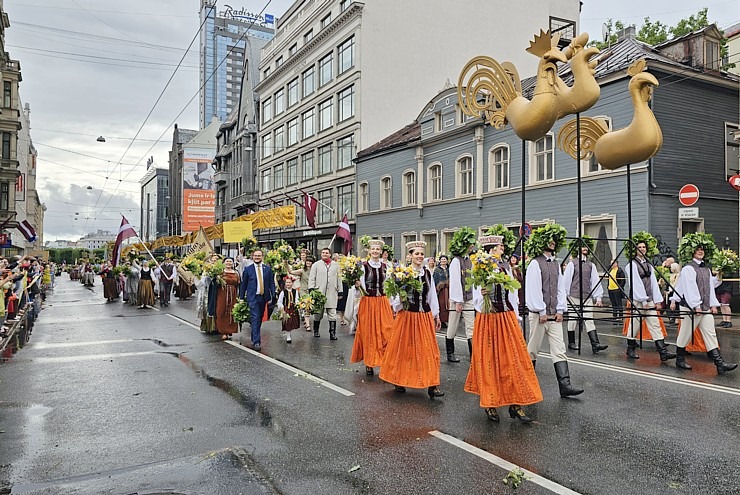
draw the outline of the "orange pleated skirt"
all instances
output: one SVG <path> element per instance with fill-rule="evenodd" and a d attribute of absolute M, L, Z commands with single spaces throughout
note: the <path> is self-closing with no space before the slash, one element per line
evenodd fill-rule
<path fill-rule="evenodd" d="M 646 322 L 643 317 L 643 319 L 640 330 L 634 338 L 637 340 L 651 340 L 653 339 Z M 629 333 L 629 329 L 631 320 L 630 316 L 632 311 L 629 311 L 630 305 L 628 301 L 624 320 L 622 334 L 626 337 Z M 657 317 L 663 337 L 667 337 L 667 331 L 662 317 L 657 316 Z"/>
<path fill-rule="evenodd" d="M 707 348 L 700 331 L 698 328 L 694 328 L 692 339 L 686 347 L 685 349 L 690 352 L 707 352 Z M 681 325 L 683 320 L 678 318 L 678 331 L 680 332 Z M 718 346 L 719 349 L 719 343 Z"/>
<path fill-rule="evenodd" d="M 376 367 L 381 365 L 386 346 L 391 335 L 394 320 L 389 300 L 384 296 L 363 296 L 360 301 L 357 317 L 358 321 L 350 362 L 354 363 L 364 361 L 365 366 Z"/>
<path fill-rule="evenodd" d="M 486 314 L 480 313 L 476 314 L 473 336 L 471 363 L 464 388 L 465 391 L 479 395 L 481 407 L 486 408 L 514 405 L 529 405 L 542 401 L 543 397 L 519 324 L 513 311 Z"/>
<path fill-rule="evenodd" d="M 431 312 L 420 313 L 403 310 L 395 318 L 391 335 L 386 347 L 379 376 L 382 380 L 398 386 L 414 388 L 425 388 L 440 385 L 440 353 L 436 338 L 434 321 Z"/>

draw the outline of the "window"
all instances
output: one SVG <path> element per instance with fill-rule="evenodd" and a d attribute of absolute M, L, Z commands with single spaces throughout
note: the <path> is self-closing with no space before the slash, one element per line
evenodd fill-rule
<path fill-rule="evenodd" d="M 272 135 L 273 134 L 269 133 L 262 137 L 262 157 L 268 157 L 272 155 Z"/>
<path fill-rule="evenodd" d="M 333 108 L 333 97 L 319 104 L 319 131 L 322 131 L 332 126 Z"/>
<path fill-rule="evenodd" d="M 403 206 L 406 206 L 416 204 L 416 186 L 415 173 L 412 171 L 408 171 L 403 174 L 403 187 L 402 202 Z"/>
<path fill-rule="evenodd" d="M 678 236 L 679 241 L 684 235 L 691 233 L 704 232 L 704 219 L 692 219 L 690 220 L 680 220 Z"/>
<path fill-rule="evenodd" d="M 362 213 L 369 211 L 369 186 L 367 182 L 359 184 L 359 197 L 358 212 Z"/>
<path fill-rule="evenodd" d="M 276 116 L 283 112 L 285 107 L 284 106 L 284 90 L 280 88 L 274 95 L 274 112 Z"/>
<path fill-rule="evenodd" d="M 432 256 L 436 257 L 439 252 L 438 237 L 437 232 L 427 232 L 422 234 L 422 240 L 426 242 L 426 252 L 427 256 Z"/>
<path fill-rule="evenodd" d="M 442 200 L 442 165 L 438 163 L 437 164 L 433 164 L 429 167 L 428 178 L 429 182 L 428 193 L 428 200 L 429 202 Z"/>
<path fill-rule="evenodd" d="M 337 169 L 338 170 L 344 169 L 352 166 L 353 144 L 353 136 L 348 136 L 337 141 L 338 156 Z"/>
<path fill-rule="evenodd" d="M 294 55 L 297 51 L 297 44 L 295 43 L 289 47 L 289 49 L 288 53 L 289 57 Z"/>
<path fill-rule="evenodd" d="M 319 60 L 319 86 L 323 86 L 332 80 L 332 63 L 333 55 L 334 54 L 330 53 Z"/>
<path fill-rule="evenodd" d="M 705 67 L 709 69 L 717 70 L 721 67 L 720 47 L 719 43 L 712 40 L 706 39 Z"/>
<path fill-rule="evenodd" d="M 497 145 L 489 152 L 489 191 L 509 188 L 509 149 L 508 145 Z"/>
<path fill-rule="evenodd" d="M 455 231 L 453 230 L 446 230 L 442 232 L 442 239 L 443 243 L 441 247 L 442 251 L 449 254 L 449 248 L 451 244 Z"/>
<path fill-rule="evenodd" d="M 8 182 L 2 182 L 0 185 L 0 209 L 5 211 L 9 210 L 10 198 L 10 190 Z"/>
<path fill-rule="evenodd" d="M 332 189 L 326 189 L 328 190 L 318 191 L 318 223 L 328 223 L 333 220 L 331 207 L 333 207 L 333 198 Z"/>
<path fill-rule="evenodd" d="M 3 106 L 6 108 L 10 108 L 12 104 L 12 83 L 9 81 L 3 81 Z"/>
<path fill-rule="evenodd" d="M 270 72 L 270 67 L 268 67 L 264 70 L 263 75 L 263 80 L 267 78 L 269 76 Z"/>
<path fill-rule="evenodd" d="M 287 104 L 289 108 L 294 105 L 298 102 L 298 98 L 299 94 L 298 89 L 299 82 L 297 77 L 288 83 L 288 89 Z"/>
<path fill-rule="evenodd" d="M 281 127 L 276 128 L 274 132 L 274 149 L 275 153 L 282 151 L 284 148 L 284 135 L 285 131 L 283 126 L 279 126 Z"/>
<path fill-rule="evenodd" d="M 595 154 L 594 156 L 593 152 L 588 160 L 581 160 L 581 171 L 583 175 L 587 175 L 606 171 L 608 172 L 610 170 L 602 168 L 596 159 Z M 610 117 L 603 116 L 595 117 L 593 118 L 599 123 L 604 125 L 608 131 L 612 131 L 612 122 Z"/>
<path fill-rule="evenodd" d="M 389 234 L 390 235 L 381 236 L 382 241 L 383 239 L 384 244 L 390 246 L 392 249 L 394 245 L 394 236 Z"/>
<path fill-rule="evenodd" d="M 340 11 L 342 11 L 342 12 L 346 10 L 351 2 L 351 0 L 341 0 L 340 3 Z"/>
<path fill-rule="evenodd" d="M 271 169 L 267 169 L 262 171 L 261 175 L 262 181 L 262 191 L 263 193 L 267 193 L 271 191 Z"/>
<path fill-rule="evenodd" d="M 275 67 L 277 68 L 280 67 L 283 63 L 283 58 L 284 57 L 280 56 L 276 59 L 275 63 Z"/>
<path fill-rule="evenodd" d="M 354 85 L 352 85 L 338 93 L 338 122 L 341 122 L 353 116 L 354 114 Z"/>
<path fill-rule="evenodd" d="M 535 182 L 551 181 L 554 177 L 554 158 L 553 135 L 549 134 L 533 142 L 533 147 L 534 153 L 532 162 L 534 170 L 532 176 Z"/>
<path fill-rule="evenodd" d="M 471 156 L 463 156 L 457 160 L 456 165 L 457 170 L 456 191 L 457 196 L 473 195 L 473 162 Z"/>
<path fill-rule="evenodd" d="M 287 184 L 290 185 L 296 184 L 298 181 L 298 158 L 293 158 L 287 161 Z"/>
<path fill-rule="evenodd" d="M 290 146 L 297 144 L 298 140 L 298 118 L 296 117 L 288 122 L 287 126 L 288 132 L 288 138 L 287 145 Z"/>
<path fill-rule="evenodd" d="M 302 114 L 302 136 L 304 140 L 314 134 L 314 116 L 315 112 L 313 108 Z"/>
<path fill-rule="evenodd" d="M 321 27 L 322 29 L 327 27 L 331 22 L 331 13 L 330 13 L 323 18 L 322 17 L 321 23 Z"/>
<path fill-rule="evenodd" d="M 725 136 L 724 134 L 725 146 L 725 173 L 726 177 L 730 177 L 736 173 L 740 173 L 740 144 L 735 139 L 736 134 L 740 128 L 738 124 L 725 122 L 724 126 Z"/>
<path fill-rule="evenodd" d="M 583 234 L 589 236 L 596 241 L 593 254 L 594 262 L 599 273 L 602 273 L 609 268 L 616 253 L 616 220 L 615 216 L 605 215 L 600 217 L 584 217 L 582 224 L 582 228 Z"/>
<path fill-rule="evenodd" d="M 313 66 L 303 72 L 302 76 L 303 86 L 303 98 L 313 93 L 315 89 L 315 69 Z"/>
<path fill-rule="evenodd" d="M 313 31 L 312 29 L 305 33 L 304 36 L 304 44 L 308 43 L 313 37 Z"/>
<path fill-rule="evenodd" d="M 443 112 L 439 111 L 434 113 L 435 131 L 439 132 L 443 130 L 443 124 L 442 113 Z"/>
<path fill-rule="evenodd" d="M 354 35 L 338 46 L 338 74 L 341 74 L 353 67 L 354 63 Z"/>
<path fill-rule="evenodd" d="M 274 189 L 276 190 L 284 187 L 284 164 L 279 164 L 274 167 Z"/>
<path fill-rule="evenodd" d="M 405 259 L 405 255 L 407 252 L 405 249 L 406 244 L 417 240 L 417 234 L 414 232 L 404 232 L 401 237 L 402 243 L 403 248 L 404 247 L 404 254 L 398 257 L 401 261 L 403 263 Z"/>
<path fill-rule="evenodd" d="M 269 122 L 272 117 L 272 101 L 269 97 L 264 100 L 263 104 L 262 113 L 262 122 L 264 123 Z"/>
<path fill-rule="evenodd" d="M 381 179 L 380 186 L 380 205 L 381 209 L 387 209 L 392 208 L 392 181 L 390 177 L 385 177 Z"/>
<path fill-rule="evenodd" d="M 354 184 L 349 184 L 344 186 L 340 186 L 337 188 L 338 210 L 339 214 L 343 216 L 346 211 L 348 218 L 354 218 Z"/>
<path fill-rule="evenodd" d="M 318 156 L 319 164 L 318 175 L 322 175 L 330 173 L 332 170 L 332 152 L 331 145 L 326 145 L 318 149 Z"/>
<path fill-rule="evenodd" d="M 302 172 L 303 180 L 308 180 L 314 177 L 314 167 L 313 152 L 307 153 L 302 155 Z"/>

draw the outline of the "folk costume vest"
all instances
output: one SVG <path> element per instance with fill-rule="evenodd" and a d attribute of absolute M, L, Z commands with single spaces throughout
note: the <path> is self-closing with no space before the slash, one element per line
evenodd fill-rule
<path fill-rule="evenodd" d="M 544 255 L 540 255 L 534 259 L 540 266 L 542 285 L 543 297 L 546 307 L 546 311 L 547 315 L 555 315 L 557 312 L 558 298 L 558 285 L 560 269 L 555 258 L 549 259 Z"/>
<path fill-rule="evenodd" d="M 409 295 L 409 304 L 408 311 L 415 312 L 427 312 L 432 311 L 427 299 L 431 285 L 431 274 L 427 268 L 423 266 L 423 270 L 421 278 L 422 282 L 422 289 L 421 293 L 417 291 L 412 291 Z"/>
<path fill-rule="evenodd" d="M 696 273 L 696 280 L 697 286 L 701 299 L 701 311 L 708 311 L 710 308 L 710 299 L 711 295 L 710 290 L 710 280 L 711 276 L 710 269 L 703 264 L 705 263 L 698 264 L 694 259 L 687 265 L 692 267 Z"/>
<path fill-rule="evenodd" d="M 632 261 L 634 261 L 637 267 L 638 274 L 643 284 L 647 296 L 650 301 L 653 301 L 653 289 L 651 277 L 652 269 L 648 261 L 636 258 Z"/>
<path fill-rule="evenodd" d="M 581 274 L 581 264 L 578 259 L 576 259 L 571 261 L 574 269 L 574 273 L 569 290 L 569 295 L 574 298 L 581 298 L 581 292 L 584 298 L 590 295 L 592 290 L 591 283 L 591 276 L 594 264 L 586 259 L 582 262 L 583 269 Z M 582 289 L 579 280 L 579 274 L 582 280 Z"/>
<path fill-rule="evenodd" d="M 386 266 L 382 261 L 377 268 L 370 265 L 369 261 L 365 261 L 363 264 L 365 273 L 364 275 L 365 279 L 364 279 L 367 295 L 372 297 L 381 296 L 385 296 L 383 284 L 384 284 L 386 273 Z"/>
<path fill-rule="evenodd" d="M 472 262 L 468 256 L 457 256 L 454 258 L 459 261 L 460 265 L 460 269 L 461 285 L 463 289 L 463 301 L 467 302 L 472 300 L 472 288 L 466 290 L 466 280 L 468 273 L 472 268 Z"/>

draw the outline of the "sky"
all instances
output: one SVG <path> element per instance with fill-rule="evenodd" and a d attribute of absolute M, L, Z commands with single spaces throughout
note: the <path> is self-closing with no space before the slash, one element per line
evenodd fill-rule
<path fill-rule="evenodd" d="M 20 99 L 31 107 L 31 136 L 38 153 L 37 185 L 42 202 L 46 204 L 44 240 L 66 239 L 73 240 L 98 229 L 117 231 L 123 213 L 135 227 L 140 223 L 139 199 L 141 179 L 146 170 L 147 159 L 153 156 L 155 165 L 166 168 L 174 123 L 183 128 L 198 129 L 198 56 L 199 0 L 4 0 L 4 7 L 12 24 L 6 31 L 6 49 L 14 60 L 20 60 L 23 80 L 20 85 Z M 591 33 L 591 39 L 600 39 L 602 26 L 609 18 L 639 25 L 646 16 L 670 25 L 704 7 L 709 7 L 709 19 L 724 27 L 740 21 L 740 0 L 721 1 L 667 0 L 636 1 L 583 0 L 580 30 Z M 231 5 L 281 16 L 292 4 L 292 0 L 219 0 L 218 6 Z M 97 136 L 103 136 L 106 142 L 97 142 Z"/>

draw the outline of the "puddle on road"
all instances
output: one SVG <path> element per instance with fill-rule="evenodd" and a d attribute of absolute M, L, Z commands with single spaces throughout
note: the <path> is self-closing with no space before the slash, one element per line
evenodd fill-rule
<path fill-rule="evenodd" d="M 268 428 L 272 430 L 280 436 L 285 436 L 285 432 L 281 424 L 275 420 L 266 404 L 255 399 L 247 396 L 240 391 L 233 385 L 225 380 L 211 376 L 201 367 L 183 354 L 179 353 L 167 352 L 166 354 L 172 355 L 188 366 L 199 377 L 204 379 L 211 385 L 221 390 L 226 393 L 249 413 L 251 417 L 248 424 Z"/>

